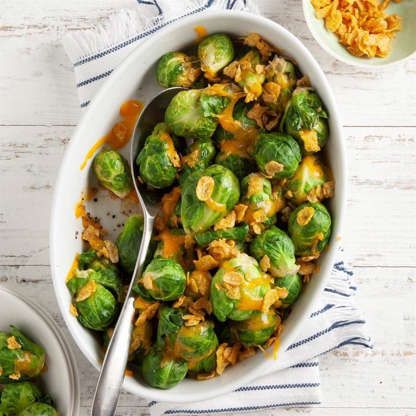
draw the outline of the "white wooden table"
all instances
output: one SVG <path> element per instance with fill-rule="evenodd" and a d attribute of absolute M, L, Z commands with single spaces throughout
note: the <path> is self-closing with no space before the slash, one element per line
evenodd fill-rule
<path fill-rule="evenodd" d="M 304 42 L 320 63 L 334 89 L 343 116 L 348 153 L 350 191 L 343 243 L 356 271 L 356 282 L 359 287 L 357 299 L 369 321 L 375 345 L 374 350 L 346 349 L 333 352 L 322 358 L 321 367 L 324 398 L 320 408 L 267 411 L 261 414 L 278 415 L 293 415 L 297 414 L 351 416 L 365 415 L 388 416 L 416 415 L 416 131 L 416 58 L 400 66 L 379 72 L 372 72 L 347 66 L 335 60 L 323 51 L 312 38 L 304 22 L 300 0 L 260 0 L 259 5 L 264 14 L 289 29 Z M 119 8 L 132 5 L 131 0 L 0 0 L 0 284 L 36 300 L 48 309 L 60 326 L 64 327 L 56 302 L 49 271 L 48 248 L 49 215 L 52 190 L 64 150 L 80 115 L 72 71 L 59 40 L 65 32 L 90 27 Z M 72 342 L 80 367 L 82 415 L 88 414 L 97 374 Z M 148 414 L 143 401 L 124 392 L 120 401 L 118 415 Z"/>

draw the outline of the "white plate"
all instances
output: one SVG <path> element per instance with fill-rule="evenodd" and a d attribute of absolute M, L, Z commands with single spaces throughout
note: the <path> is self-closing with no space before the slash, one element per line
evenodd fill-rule
<path fill-rule="evenodd" d="M 281 340 L 281 354 L 294 339 L 304 319 L 308 316 L 315 301 L 320 295 L 333 263 L 337 243 L 335 237 L 339 235 L 345 203 L 346 183 L 346 172 L 345 153 L 340 122 L 334 98 L 328 82 L 316 61 L 299 40 L 279 25 L 265 18 L 242 12 L 223 12 L 208 13 L 189 17 L 163 29 L 137 48 L 110 77 L 90 104 L 67 149 L 56 186 L 51 218 L 50 249 L 52 273 L 58 304 L 71 333 L 79 347 L 90 362 L 99 370 L 101 356 L 98 342 L 91 332 L 83 328 L 69 312 L 70 296 L 65 284 L 65 278 L 76 254 L 82 251 L 82 242 L 74 234 L 81 231 L 80 221 L 74 217 L 74 207 L 89 182 L 89 168 L 91 161 L 83 171 L 80 166 L 87 152 L 99 138 L 106 134 L 117 119 L 120 104 L 127 99 L 134 97 L 146 102 L 160 89 L 155 80 L 155 64 L 163 53 L 185 47 L 197 39 L 193 28 L 198 25 L 206 26 L 208 33 L 225 32 L 235 35 L 244 35 L 250 32 L 257 32 L 298 63 L 301 71 L 308 76 L 324 102 L 330 116 L 330 139 L 326 147 L 336 182 L 336 194 L 330 204 L 334 222 L 332 238 L 328 249 L 320 260 L 320 272 L 316 274 L 300 298 L 286 324 Z M 124 386 L 131 393 L 154 400 L 180 402 L 196 401 L 228 392 L 263 375 L 275 371 L 279 365 L 279 361 L 265 359 L 261 353 L 229 369 L 220 377 L 202 382 L 186 379 L 171 390 L 158 390 L 130 377 L 125 379 Z M 101 211 L 94 211 L 106 219 L 104 225 L 115 235 L 118 226 L 111 224 L 110 218 L 101 206 Z M 113 206 L 121 203 L 113 200 L 107 200 Z M 101 204 L 91 203 L 91 209 Z M 99 199 L 102 205 L 102 194 Z"/>
<path fill-rule="evenodd" d="M 62 334 L 53 321 L 41 308 L 19 295 L 0 287 L 0 303 L 1 307 L 0 322 L 0 330 L 5 332 L 9 331 L 10 325 L 14 325 L 35 342 L 42 346 L 46 351 L 46 356 L 47 370 L 41 377 L 44 392 L 50 395 L 53 399 L 60 415 L 77 415 L 79 411 L 79 382 L 77 369 L 74 358 Z"/>

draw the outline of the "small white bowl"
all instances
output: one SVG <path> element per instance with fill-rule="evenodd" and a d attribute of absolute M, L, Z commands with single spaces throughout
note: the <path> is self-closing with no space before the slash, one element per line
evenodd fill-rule
<path fill-rule="evenodd" d="M 286 323 L 281 339 L 279 357 L 294 340 L 304 321 L 310 314 L 314 303 L 321 294 L 332 267 L 340 233 L 346 198 L 346 165 L 342 126 L 332 91 L 323 72 L 311 54 L 297 38 L 281 26 L 263 17 L 243 12 L 218 11 L 186 17 L 164 28 L 138 47 L 112 74 L 94 98 L 73 136 L 66 151 L 56 185 L 51 217 L 50 248 L 51 267 L 55 291 L 62 314 L 75 341 L 88 360 L 99 370 L 101 363 L 101 349 L 92 332 L 82 327 L 70 312 L 71 297 L 65 283 L 66 276 L 77 253 L 82 252 L 82 240 L 76 237 L 82 232 L 81 221 L 74 216 L 74 208 L 82 193 L 87 188 L 90 178 L 91 159 L 84 170 L 79 170 L 85 156 L 95 143 L 108 132 L 117 119 L 119 106 L 127 99 L 136 98 L 145 102 L 162 89 L 155 81 L 155 66 L 161 55 L 169 51 L 181 49 L 193 43 L 196 38 L 194 28 L 199 25 L 206 27 L 208 33 L 225 32 L 237 36 L 245 35 L 250 32 L 256 32 L 278 48 L 282 53 L 296 61 L 301 71 L 308 76 L 329 111 L 330 138 L 326 146 L 336 183 L 335 197 L 330 201 L 330 209 L 334 220 L 332 236 L 328 249 L 320 259 L 320 270 L 306 287 Z M 186 379 L 170 390 L 159 390 L 131 377 L 125 377 L 124 388 L 135 395 L 158 401 L 185 402 L 202 400 L 224 394 L 259 377 L 278 370 L 281 361 L 266 359 L 261 353 L 230 368 L 220 377 L 204 381 Z M 107 214 L 117 202 L 109 198 L 107 206 L 99 208 L 99 204 L 92 203 L 93 214 L 105 220 L 103 225 L 110 231 L 110 238 L 114 237 L 108 220 L 112 216 Z"/>
<path fill-rule="evenodd" d="M 383 58 L 377 57 L 371 58 L 357 57 L 349 53 L 344 46 L 339 43 L 335 34 L 327 30 L 323 20 L 316 17 L 314 8 L 310 0 L 303 0 L 303 12 L 308 28 L 319 45 L 327 52 L 337 59 L 343 62 L 354 66 L 374 69 L 397 64 L 406 60 L 416 53 L 415 27 L 416 23 L 416 1 L 412 0 L 408 0 L 397 3 L 392 2 L 388 9 L 388 13 L 393 14 L 399 14 L 402 18 L 402 29 L 397 33 L 392 46 L 392 51 L 388 56 Z"/>
<path fill-rule="evenodd" d="M 49 315 L 38 306 L 17 294 L 0 287 L 0 303 L 1 307 L 0 322 L 0 331 L 9 331 L 10 325 L 14 325 L 35 342 L 42 346 L 46 351 L 47 371 L 41 377 L 45 393 L 49 394 L 52 398 L 60 415 L 67 416 L 74 416 L 79 414 L 79 393 L 80 395 L 78 372 L 74 357 L 62 333 Z"/>

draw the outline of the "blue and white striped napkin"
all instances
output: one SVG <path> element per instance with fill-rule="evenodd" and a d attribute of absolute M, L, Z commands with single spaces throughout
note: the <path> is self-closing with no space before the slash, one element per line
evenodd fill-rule
<path fill-rule="evenodd" d="M 346 345 L 353 345 L 371 348 L 371 342 L 366 333 L 365 321 L 355 306 L 354 297 L 356 289 L 353 272 L 344 265 L 344 253 L 340 250 L 329 281 L 316 306 L 315 311 L 305 323 L 298 340 L 289 347 L 285 353 L 280 355 L 279 372 L 264 377 L 225 396 L 197 403 L 179 404 L 152 402 L 148 405 L 152 416 L 164 414 L 187 415 L 238 413 L 290 407 L 306 407 L 320 404 L 321 399 L 318 357 L 327 352 Z M 161 28 L 173 23 L 184 16 L 198 13 L 215 8 L 241 10 L 258 13 L 257 7 L 249 0 L 132 0 L 131 8 L 119 11 L 102 24 L 93 29 L 69 34 L 63 39 L 65 49 L 73 65 L 81 107 L 87 107 L 99 87 L 111 73 L 137 45 Z"/>

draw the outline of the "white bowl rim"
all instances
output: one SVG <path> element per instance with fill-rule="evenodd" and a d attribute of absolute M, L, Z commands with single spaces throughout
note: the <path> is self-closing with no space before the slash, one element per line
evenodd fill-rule
<path fill-rule="evenodd" d="M 353 62 L 349 61 L 341 55 L 335 52 L 330 48 L 329 48 L 325 42 L 321 42 L 317 37 L 310 21 L 307 17 L 306 7 L 308 7 L 307 4 L 310 0 L 302 0 L 302 7 L 303 11 L 304 19 L 310 32 L 318 45 L 326 52 L 336 59 L 348 65 L 357 67 L 362 68 L 371 69 L 375 71 L 380 71 L 384 69 L 390 68 L 403 63 L 415 56 L 416 56 L 416 49 L 408 55 L 404 57 L 390 62 L 382 63 L 375 65 L 366 62 L 364 57 L 362 62 Z M 375 59 L 374 57 L 369 59 Z"/>
<path fill-rule="evenodd" d="M 84 355 L 99 372 L 101 366 L 93 352 L 84 346 L 82 340 L 73 329 L 76 321 L 70 319 L 68 306 L 61 301 L 57 289 L 54 238 L 58 224 L 57 218 L 57 207 L 60 190 L 59 185 L 63 179 L 69 159 L 69 155 L 78 145 L 81 127 L 95 111 L 117 78 L 136 58 L 149 41 L 154 42 L 177 29 L 178 23 L 182 26 L 200 23 L 202 12 L 197 14 L 185 17 L 172 25 L 168 25 L 157 32 L 149 39 L 137 46 L 113 72 L 99 90 L 91 101 L 74 132 L 65 152 L 55 186 L 51 210 L 50 235 L 50 256 L 51 270 L 55 292 L 60 310 L 71 335 Z M 309 51 L 298 38 L 281 25 L 262 16 L 242 11 L 207 11 L 203 12 L 204 19 L 226 18 L 256 21 L 271 30 L 277 32 L 291 43 L 296 45 L 309 60 L 308 65 L 313 66 L 329 99 L 324 103 L 331 108 L 331 117 L 337 130 L 338 144 L 341 150 L 339 157 L 341 175 L 337 182 L 339 209 L 333 235 L 341 235 L 346 204 L 347 184 L 347 175 L 346 152 L 342 131 L 342 125 L 333 93 L 328 81 L 318 63 Z M 243 376 L 232 382 L 198 394 L 192 393 L 192 401 L 204 400 L 224 394 L 252 381 L 256 378 L 277 370 L 274 366 L 267 365 L 267 359 L 263 366 L 258 366 L 264 371 L 260 374 L 253 375 L 253 371 L 248 372 Z M 178 394 L 170 391 L 144 387 L 133 379 L 128 377 L 124 380 L 123 387 L 128 391 L 134 394 L 138 394 L 150 400 L 166 401 L 179 403 L 188 402 L 190 398 L 178 397 Z M 296 326 L 298 330 L 291 332 L 291 337 L 286 336 L 280 346 L 279 351 L 284 351 L 296 335 L 301 325 L 312 310 L 318 294 L 309 299 L 301 317 L 297 322 Z M 333 238 L 330 249 L 325 252 L 326 263 L 331 265 L 319 282 L 316 292 L 321 292 L 329 276 L 339 244 L 338 239 Z"/>
<path fill-rule="evenodd" d="M 67 368 L 71 382 L 70 388 L 71 392 L 71 396 L 70 401 L 72 405 L 71 415 L 76 415 L 79 413 L 80 403 L 80 390 L 79 373 L 74 354 L 72 350 L 69 346 L 65 336 L 56 323 L 45 309 L 31 300 L 20 294 L 14 291 L 4 287 L 0 287 L 0 291 L 9 295 L 26 304 L 34 313 L 40 317 L 54 335 L 60 347 L 65 359 L 66 368 Z"/>

